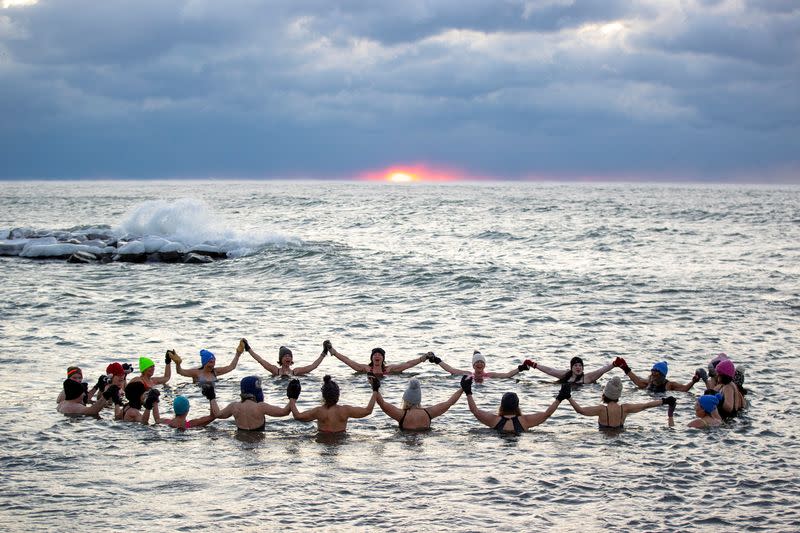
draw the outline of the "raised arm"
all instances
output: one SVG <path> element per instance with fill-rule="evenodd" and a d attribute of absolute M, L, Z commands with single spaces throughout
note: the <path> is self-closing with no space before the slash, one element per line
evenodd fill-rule
<path fill-rule="evenodd" d="M 297 420 L 306 422 L 316 420 L 318 417 L 318 413 L 322 406 L 318 406 L 303 412 L 301 412 L 297 409 L 296 402 L 290 402 L 290 407 L 293 417 Z"/>
<path fill-rule="evenodd" d="M 264 414 L 273 417 L 281 417 L 289 415 L 292 411 L 291 407 L 294 402 L 291 398 L 284 407 L 279 407 L 275 406 L 265 403 L 261 404 L 261 409 Z"/>
<path fill-rule="evenodd" d="M 245 349 L 262 367 L 268 371 L 274 376 L 279 375 L 279 367 L 269 362 L 264 359 L 252 349 L 245 339 L 242 339 L 241 343 L 244 343 Z"/>
<path fill-rule="evenodd" d="M 192 427 L 204 427 L 216 419 L 214 412 L 219 410 L 217 406 L 215 409 L 216 403 L 216 399 L 210 399 L 210 414 L 205 416 L 190 420 L 188 424 Z"/>
<path fill-rule="evenodd" d="M 570 404 L 577 413 L 586 416 L 598 416 L 601 411 L 603 406 L 593 406 L 584 408 L 579 405 L 574 399 L 570 398 L 568 400 Z"/>
<path fill-rule="evenodd" d="M 485 425 L 490 427 L 494 427 L 498 420 L 498 416 L 490 412 L 479 409 L 476 404 L 473 398 L 472 394 L 468 394 L 467 399 L 470 411 L 472 412 L 476 419 Z"/>
<path fill-rule="evenodd" d="M 537 369 L 553 377 L 560 378 L 565 374 L 565 370 L 557 370 L 537 363 L 536 362 L 532 368 Z"/>
<path fill-rule="evenodd" d="M 154 384 L 166 384 L 170 380 L 171 376 L 171 364 L 165 364 L 165 370 L 163 375 L 158 377 L 153 377 L 151 381 Z"/>
<path fill-rule="evenodd" d="M 403 411 L 395 406 L 385 401 L 383 397 L 377 391 L 376 401 L 381 410 L 387 415 L 391 418 L 397 421 L 401 419 L 403 415 Z"/>
<path fill-rule="evenodd" d="M 200 373 L 200 369 L 184 369 L 181 365 L 181 363 L 176 363 L 176 370 L 179 375 L 196 379 L 198 378 Z"/>
<path fill-rule="evenodd" d="M 391 365 L 387 365 L 387 372 L 401 372 L 407 369 L 417 365 L 427 360 L 427 355 L 422 355 L 422 356 L 415 358 L 400 364 Z"/>
<path fill-rule="evenodd" d="M 327 351 L 323 350 L 317 358 L 317 359 L 310 364 L 305 366 L 294 368 L 293 374 L 296 376 L 303 375 L 307 374 L 316 369 L 321 363 L 324 358 L 327 354 Z"/>
<path fill-rule="evenodd" d="M 463 393 L 463 389 L 459 389 L 453 393 L 449 399 L 434 405 L 426 409 L 430 417 L 433 418 L 437 417 L 443 414 L 453 405 L 457 402 Z"/>
<path fill-rule="evenodd" d="M 86 407 L 85 414 L 90 415 L 98 415 L 105 406 L 107 404 L 107 400 L 102 396 L 90 406 Z"/>
<path fill-rule="evenodd" d="M 556 410 L 560 404 L 562 400 L 557 398 L 557 399 L 553 401 L 549 407 L 543 412 L 520 416 L 520 421 L 526 429 L 540 424 L 547 420 Z"/>
<path fill-rule="evenodd" d="M 490 372 L 488 373 L 491 377 L 496 378 L 507 378 L 512 377 L 520 373 L 519 367 L 504 373 Z"/>
<path fill-rule="evenodd" d="M 648 402 L 632 404 L 624 404 L 622 407 L 625 414 L 631 414 L 639 412 L 643 410 L 663 405 L 663 401 L 660 399 Z"/>
<path fill-rule="evenodd" d="M 367 372 L 369 369 L 367 365 L 357 363 L 352 360 L 339 352 L 331 346 L 330 353 L 335 357 L 344 363 L 352 369 L 358 372 Z"/>
<path fill-rule="evenodd" d="M 229 404 L 224 408 L 220 410 L 216 402 L 211 402 L 211 412 L 216 418 L 221 419 L 225 419 L 229 418 L 235 414 L 235 409 L 239 404 L 238 402 Z"/>
<path fill-rule="evenodd" d="M 215 368 L 217 376 L 225 374 L 235 369 L 238 364 L 241 354 L 241 352 L 237 351 L 234 357 L 231 362 L 227 365 L 223 367 L 219 367 Z"/>
<path fill-rule="evenodd" d="M 377 391 L 373 391 L 373 393 L 369 401 L 365 407 L 347 406 L 347 413 L 349 417 L 354 418 L 362 418 L 370 415 L 373 411 L 378 393 Z"/>
<path fill-rule="evenodd" d="M 684 384 L 680 384 L 676 382 L 668 381 L 666 389 L 672 391 L 676 391 L 687 392 L 692 389 L 695 384 L 700 380 L 700 376 L 696 373 L 688 383 Z"/>
<path fill-rule="evenodd" d="M 627 364 L 624 358 L 618 357 L 613 361 L 612 366 L 621 368 L 625 374 L 638 388 L 642 389 L 647 387 L 648 381 L 638 377 L 630 368 Z"/>
<path fill-rule="evenodd" d="M 614 368 L 613 364 L 610 363 L 602 367 L 597 370 L 584 374 L 584 383 L 588 384 L 596 382 L 600 377 Z"/>
<path fill-rule="evenodd" d="M 458 369 L 451 366 L 443 361 L 439 361 L 439 366 L 448 372 L 452 375 L 467 375 L 471 374 L 471 371 Z"/>

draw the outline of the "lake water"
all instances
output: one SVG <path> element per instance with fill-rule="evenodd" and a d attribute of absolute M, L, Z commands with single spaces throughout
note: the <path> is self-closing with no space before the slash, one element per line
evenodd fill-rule
<path fill-rule="evenodd" d="M 121 262 L 82 264 L 1 256 L 0 378 L 5 386 L 0 413 L 0 513 L 6 530 L 122 529 L 195 531 L 208 529 L 441 531 L 530 530 L 637 531 L 690 529 L 796 531 L 800 516 L 800 450 L 795 372 L 800 344 L 800 193 L 799 187 L 515 184 L 409 184 L 301 182 L 4 182 L 0 194 L 0 239 L 13 230 L 78 234 L 92 227 L 131 238 L 159 237 L 190 246 L 206 242 L 232 257 L 203 265 Z M 193 367 L 206 347 L 225 365 L 242 336 L 265 358 L 275 361 L 280 344 L 293 348 L 296 366 L 312 362 L 326 337 L 351 358 L 365 363 L 373 346 L 385 347 L 389 364 L 406 360 L 431 350 L 455 367 L 469 368 L 474 348 L 487 355 L 489 371 L 509 371 L 526 357 L 566 371 L 570 357 L 580 355 L 590 371 L 621 355 L 642 376 L 656 360 L 668 359 L 671 378 L 684 383 L 717 352 L 726 352 L 745 371 L 751 407 L 738 419 L 710 432 L 686 429 L 702 387 L 680 394 L 673 428 L 661 407 L 630 416 L 622 434 L 608 436 L 564 402 L 550 420 L 520 437 L 499 435 L 475 421 L 463 398 L 426 433 L 407 434 L 377 408 L 369 418 L 351 421 L 346 436 L 331 440 L 316 435 L 316 425 L 271 418 L 263 436 L 238 435 L 232 420 L 218 420 L 207 428 L 185 432 L 115 422 L 107 409 L 100 419 L 69 419 L 57 413 L 55 401 L 67 366 L 78 364 L 92 384 L 109 362 L 151 357 L 161 374 L 164 350 L 172 347 Z M 474 387 L 478 406 L 494 411 L 504 391 L 518 392 L 524 413 L 544 410 L 558 391 L 552 378 L 533 370 Z M 342 403 L 364 405 L 371 392 L 365 378 L 331 357 L 302 381 L 301 409 L 317 405 L 322 375 L 330 373 L 342 388 Z M 445 400 L 457 388 L 459 379 L 426 362 L 383 382 L 382 394 L 398 406 L 409 377 L 420 378 L 425 405 Z M 237 369 L 222 378 L 217 390 L 222 406 L 238 398 L 240 378 L 261 374 L 268 403 L 285 404 L 285 381 L 273 379 L 246 354 Z M 169 416 L 170 398 L 182 393 L 191 399 L 191 417 L 207 413 L 207 403 L 189 379 L 177 376 L 163 389 L 161 412 Z M 603 383 L 622 372 L 616 369 L 573 395 L 584 406 L 598 403 Z M 653 399 L 624 379 L 623 402 Z"/>

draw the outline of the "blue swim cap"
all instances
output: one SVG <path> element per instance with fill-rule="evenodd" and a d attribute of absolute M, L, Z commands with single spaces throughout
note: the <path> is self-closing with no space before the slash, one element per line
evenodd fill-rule
<path fill-rule="evenodd" d="M 661 361 L 654 364 L 651 370 L 652 370 L 656 371 L 660 373 L 665 377 L 667 376 L 668 370 L 668 366 L 666 361 Z"/>
<path fill-rule="evenodd" d="M 703 395 L 697 400 L 701 407 L 706 413 L 710 414 L 716 409 L 719 404 L 719 400 L 716 395 Z"/>
<path fill-rule="evenodd" d="M 185 396 L 179 395 L 174 398 L 173 403 L 173 410 L 175 414 L 179 416 L 187 414 L 189 410 L 190 406 L 189 400 Z"/>
<path fill-rule="evenodd" d="M 263 393 L 260 380 L 257 376 L 249 376 L 242 379 L 240 383 L 242 401 L 248 399 L 252 399 L 259 403 L 264 401 Z"/>
<path fill-rule="evenodd" d="M 201 363 L 201 367 L 205 367 L 206 364 L 211 360 L 215 360 L 215 357 L 213 353 L 205 349 L 201 350 L 200 349 Z"/>

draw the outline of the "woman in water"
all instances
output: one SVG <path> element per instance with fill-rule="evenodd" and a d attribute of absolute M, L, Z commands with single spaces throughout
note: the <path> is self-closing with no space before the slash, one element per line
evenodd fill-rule
<path fill-rule="evenodd" d="M 102 398 L 93 404 L 88 406 L 83 404 L 83 397 L 86 391 L 84 385 L 79 381 L 74 381 L 68 377 L 63 383 L 63 400 L 58 403 L 57 411 L 63 414 L 71 415 L 97 416 L 106 404 L 106 399 Z"/>
<path fill-rule="evenodd" d="M 519 398 L 515 393 L 507 392 L 502 397 L 500 407 L 497 414 L 482 410 L 478 408 L 472 396 L 472 377 L 463 376 L 461 380 L 461 386 L 467 397 L 469 408 L 477 420 L 501 433 L 512 433 L 519 434 L 546 421 L 556 410 L 562 401 L 569 398 L 569 386 L 563 386 L 555 401 L 543 412 L 525 415 L 521 413 L 519 406 Z"/>
<path fill-rule="evenodd" d="M 671 418 L 676 402 L 675 398 L 671 396 L 649 402 L 632 404 L 618 404 L 622 392 L 623 386 L 620 378 L 615 376 L 606 383 L 601 399 L 604 405 L 599 405 L 582 408 L 575 400 L 570 397 L 569 402 L 577 413 L 586 416 L 597 416 L 599 429 L 623 429 L 625 420 L 628 415 L 647 409 L 664 405 L 669 405 L 669 417 Z"/>
<path fill-rule="evenodd" d="M 233 360 L 227 365 L 222 367 L 216 368 L 216 361 L 215 356 L 211 351 L 204 349 L 200 351 L 201 367 L 193 369 L 184 369 L 180 366 L 182 361 L 176 361 L 176 369 L 179 374 L 186 377 L 191 377 L 194 383 L 202 384 L 205 383 L 213 383 L 217 381 L 218 377 L 230 372 L 235 369 L 245 348 L 245 341 L 243 339 L 239 341 Z"/>
<path fill-rule="evenodd" d="M 81 398 L 81 403 L 85 405 L 91 403 L 91 399 L 95 392 L 100 391 L 105 387 L 107 380 L 106 376 L 101 376 L 93 388 L 89 389 L 87 383 L 83 383 L 83 377 L 82 370 L 76 366 L 70 366 L 67 370 L 67 379 L 71 380 L 78 383 L 82 386 L 84 392 Z M 63 388 L 57 398 L 56 402 L 59 404 L 65 400 L 65 391 Z"/>
<path fill-rule="evenodd" d="M 216 409 L 216 398 L 212 387 L 203 391 L 204 395 L 210 400 L 210 414 L 199 418 L 187 420 L 187 416 L 190 409 L 190 401 L 184 396 L 180 395 L 175 397 L 173 401 L 173 409 L 175 416 L 174 418 L 161 418 L 160 423 L 165 424 L 173 428 L 180 429 L 200 428 L 206 426 L 215 419 L 214 412 Z"/>
<path fill-rule="evenodd" d="M 484 379 L 491 378 L 508 378 L 517 375 L 519 372 L 528 370 L 529 367 L 535 367 L 535 363 L 530 360 L 526 360 L 516 368 L 504 373 L 492 372 L 485 371 L 486 363 L 486 359 L 478 350 L 473 351 L 472 363 L 473 371 L 464 370 L 455 368 L 445 363 L 430 351 L 426 356 L 430 362 L 437 364 L 452 375 L 461 375 L 472 376 L 475 383 L 482 383 Z"/>
<path fill-rule="evenodd" d="M 119 419 L 126 422 L 133 422 L 140 423 L 145 425 L 149 424 L 149 420 L 152 413 L 155 423 L 159 423 L 158 405 L 160 393 L 157 389 L 153 389 L 147 390 L 144 384 L 141 380 L 137 381 L 132 380 L 125 388 L 125 395 L 127 402 L 114 417 L 119 416 Z"/>
<path fill-rule="evenodd" d="M 379 381 L 375 379 L 371 380 L 373 388 L 373 394 L 365 407 L 358 407 L 338 404 L 340 393 L 339 386 L 332 380 L 330 376 L 326 375 L 323 380 L 323 384 L 321 389 L 323 401 L 322 405 L 315 407 L 303 412 L 299 411 L 295 403 L 291 403 L 291 411 L 296 420 L 307 422 L 317 420 L 318 424 L 318 431 L 324 433 L 338 433 L 346 431 L 347 423 L 350 418 L 364 418 L 372 413 L 378 395 L 377 388 Z"/>
<path fill-rule="evenodd" d="M 155 364 L 151 359 L 144 357 L 139 357 L 139 364 L 140 376 L 137 376 L 130 380 L 129 383 L 142 382 L 147 390 L 151 389 L 154 385 L 165 384 L 171 379 L 171 363 L 173 359 L 170 354 L 175 352 L 169 349 L 165 357 L 165 371 L 162 376 L 154 377 L 155 368 Z"/>
<path fill-rule="evenodd" d="M 226 419 L 233 416 L 238 429 L 242 431 L 264 431 L 266 426 L 266 416 L 279 417 L 290 415 L 293 404 L 300 394 L 300 382 L 296 379 L 292 379 L 287 386 L 287 396 L 289 400 L 285 407 L 281 408 L 264 402 L 264 398 L 260 379 L 256 376 L 249 376 L 242 379 L 240 383 L 240 393 L 241 401 L 232 403 L 221 410 L 217 410 L 216 403 L 212 403 L 212 414 L 221 419 Z M 209 398 L 209 388 L 214 398 L 213 385 L 209 384 L 203 387 L 203 393 Z"/>
<path fill-rule="evenodd" d="M 566 371 L 554 369 L 537 363 L 532 361 L 525 361 L 531 363 L 531 367 L 551 376 L 558 378 L 556 383 L 569 383 L 574 386 L 594 383 L 603 375 L 613 368 L 613 362 L 589 373 L 584 373 L 584 363 L 582 359 L 576 356 L 570 360 L 570 369 Z"/>
<path fill-rule="evenodd" d="M 416 378 L 412 378 L 409 382 L 402 399 L 402 404 L 399 408 L 385 401 L 379 391 L 379 380 L 373 380 L 373 389 L 377 393 L 376 398 L 377 403 L 383 412 L 398 422 L 400 430 L 425 430 L 430 429 L 432 419 L 443 414 L 458 401 L 463 391 L 460 387 L 448 400 L 425 408 L 421 407 L 421 392 L 420 383 Z"/>
<path fill-rule="evenodd" d="M 623 358 L 617 357 L 612 364 L 622 369 L 623 371 L 636 386 L 641 389 L 646 389 L 650 392 L 655 393 L 663 393 L 669 391 L 675 391 L 688 392 L 701 378 L 699 374 L 695 373 L 692 379 L 686 384 L 682 384 L 667 380 L 668 366 L 666 361 L 661 361 L 654 364 L 649 375 L 648 379 L 639 378 L 629 367 Z"/>
<path fill-rule="evenodd" d="M 689 423 L 688 427 L 692 428 L 703 429 L 713 427 L 717 427 L 721 425 L 721 420 L 717 409 L 719 402 L 719 397 L 714 394 L 705 394 L 698 398 L 695 407 L 696 418 Z"/>
<path fill-rule="evenodd" d="M 328 341 L 327 345 L 331 354 L 357 372 L 363 372 L 380 377 L 390 373 L 398 373 L 421 363 L 428 358 L 428 354 L 410 360 L 400 364 L 387 365 L 385 361 L 386 352 L 382 348 L 377 347 L 372 350 L 370 357 L 370 362 L 366 364 L 357 363 L 339 352 Z"/>
<path fill-rule="evenodd" d="M 718 409 L 720 416 L 724 419 L 735 417 L 740 411 L 746 407 L 746 402 L 736 383 L 733 382 L 735 374 L 735 367 L 733 361 L 726 359 L 719 362 L 716 367 L 716 372 L 718 376 L 718 383 L 716 389 L 721 395 L 720 402 Z"/>
<path fill-rule="evenodd" d="M 277 366 L 267 361 L 252 350 L 246 339 L 241 339 L 244 345 L 244 349 L 264 368 L 274 376 L 299 376 L 307 374 L 316 369 L 328 353 L 328 349 L 329 341 L 325 341 L 321 354 L 311 364 L 302 367 L 292 368 L 293 362 L 293 355 L 291 350 L 284 346 L 279 347 L 278 362 Z"/>

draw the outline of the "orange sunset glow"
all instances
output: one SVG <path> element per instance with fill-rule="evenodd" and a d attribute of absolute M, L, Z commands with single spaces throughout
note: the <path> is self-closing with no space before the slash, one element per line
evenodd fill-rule
<path fill-rule="evenodd" d="M 360 175 L 360 179 L 371 181 L 382 181 L 401 184 L 405 183 L 424 182 L 436 182 L 457 181 L 469 178 L 462 173 L 452 170 L 434 169 L 430 167 L 421 165 L 415 165 L 413 166 L 397 166 L 366 172 Z"/>

